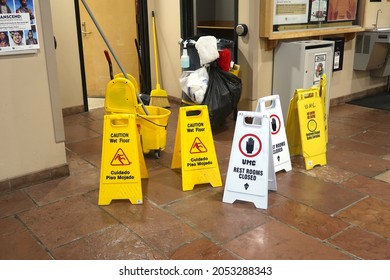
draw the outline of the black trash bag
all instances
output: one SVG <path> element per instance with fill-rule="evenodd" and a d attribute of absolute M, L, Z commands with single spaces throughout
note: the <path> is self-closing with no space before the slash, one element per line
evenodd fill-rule
<path fill-rule="evenodd" d="M 217 128 L 221 126 L 225 123 L 226 118 L 234 111 L 236 113 L 237 109 L 237 105 L 240 99 L 242 87 L 241 79 L 234 75 L 228 72 L 222 70 L 215 62 L 210 65 L 209 76 L 209 81 L 207 89 L 204 100 L 202 104 L 207 105 L 209 114 L 210 122 L 212 128 Z"/>

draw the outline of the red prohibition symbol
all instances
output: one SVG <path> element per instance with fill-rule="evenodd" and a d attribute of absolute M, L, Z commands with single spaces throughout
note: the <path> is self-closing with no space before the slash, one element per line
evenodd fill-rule
<path fill-rule="evenodd" d="M 242 136 L 239 142 L 239 149 L 242 154 L 243 155 L 247 157 L 254 157 L 258 155 L 261 151 L 262 147 L 262 144 L 260 139 L 257 135 L 253 134 L 247 134 L 243 136 Z M 243 143 L 244 139 L 248 140 L 244 143 Z M 243 144 L 244 144 L 245 151 L 244 149 L 243 149 Z M 258 145 L 255 144 L 258 143 Z M 258 148 L 257 149 L 257 150 L 254 149 Z"/>
<path fill-rule="evenodd" d="M 281 124 L 280 118 L 275 114 L 274 114 L 270 116 L 271 124 L 271 134 L 273 135 L 277 134 L 280 130 Z"/>

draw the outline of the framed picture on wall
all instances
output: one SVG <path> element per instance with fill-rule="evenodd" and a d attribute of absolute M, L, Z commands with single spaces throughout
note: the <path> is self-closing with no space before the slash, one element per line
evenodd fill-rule
<path fill-rule="evenodd" d="M 329 0 L 327 21 L 351 21 L 356 20 L 357 8 L 358 0 Z"/>
<path fill-rule="evenodd" d="M 273 24 L 275 25 L 298 24 L 303 23 L 307 23 L 308 19 L 309 1 L 311 0 L 274 0 L 274 20 Z"/>
<path fill-rule="evenodd" d="M 322 22 L 326 21 L 327 12 L 328 4 L 328 0 L 310 0 L 309 5 L 309 22 Z"/>

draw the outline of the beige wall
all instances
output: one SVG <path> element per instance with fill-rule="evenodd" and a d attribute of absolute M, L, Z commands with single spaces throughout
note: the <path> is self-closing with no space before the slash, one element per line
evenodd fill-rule
<path fill-rule="evenodd" d="M 1 133 L 0 144 L 0 181 L 48 169 L 66 164 L 65 147 L 63 142 L 56 143 L 55 132 L 55 121 L 52 117 L 59 114 L 52 109 L 61 111 L 61 107 L 52 104 L 57 104 L 58 93 L 55 89 L 55 83 L 49 89 L 48 71 L 47 66 L 53 61 L 48 61 L 45 53 L 51 46 L 44 45 L 44 39 L 50 38 L 51 43 L 53 34 L 46 28 L 44 33 L 42 27 L 44 23 L 46 27 L 51 27 L 51 22 L 41 22 L 42 16 L 40 9 L 40 4 L 48 5 L 48 1 L 40 0 L 35 0 L 37 23 L 41 47 L 36 54 L 25 54 L 5 56 L 0 57 L 2 69 L 2 79 L 0 110 L 0 129 Z M 55 59 L 55 57 L 48 57 L 48 59 Z M 56 129 L 63 130 L 61 126 Z"/>
<path fill-rule="evenodd" d="M 180 47 L 179 43 L 180 37 L 180 0 L 166 0 L 162 1 L 156 0 L 149 0 L 148 3 L 150 50 L 150 54 L 152 82 L 152 89 L 156 88 L 154 51 L 153 48 L 153 34 L 151 14 L 153 10 L 155 13 L 155 17 L 157 34 L 159 57 L 159 62 L 160 74 L 159 79 L 162 88 L 167 91 L 168 95 L 181 98 L 181 92 L 178 79 L 181 73 L 180 62 Z"/>

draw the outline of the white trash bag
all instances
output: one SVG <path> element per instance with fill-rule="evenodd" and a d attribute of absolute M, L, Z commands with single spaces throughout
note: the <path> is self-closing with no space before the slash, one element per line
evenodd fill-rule
<path fill-rule="evenodd" d="M 209 76 L 206 67 L 202 67 L 192 72 L 182 72 L 182 73 L 179 79 L 182 91 L 186 93 L 186 94 L 194 103 L 198 104 L 202 104 L 204 99 L 208 84 Z"/>

